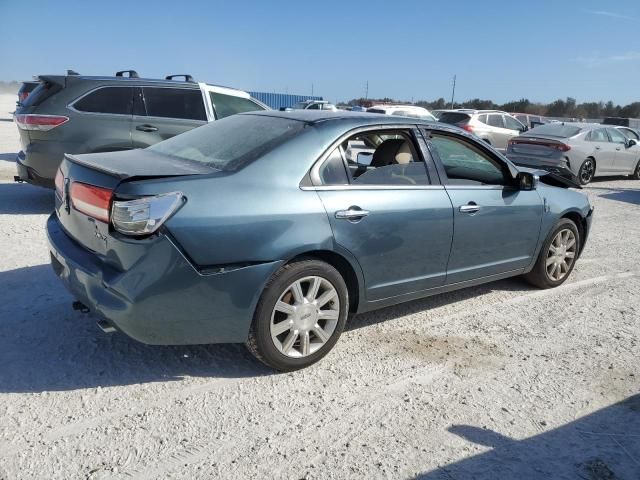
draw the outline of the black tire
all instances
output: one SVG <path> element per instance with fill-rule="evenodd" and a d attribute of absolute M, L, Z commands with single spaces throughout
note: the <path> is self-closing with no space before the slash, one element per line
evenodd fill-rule
<path fill-rule="evenodd" d="M 546 238 L 533 268 L 530 272 L 524 275 L 525 279 L 534 286 L 544 289 L 556 287 L 564 283 L 571 273 L 579 256 L 581 242 L 580 233 L 575 223 L 571 220 L 566 218 L 561 218 Z M 558 233 L 568 229 L 572 231 L 575 238 L 575 247 L 574 256 L 569 268 L 560 279 L 554 279 L 550 277 L 547 268 L 547 259 L 550 255 L 550 247 Z"/>
<path fill-rule="evenodd" d="M 591 182 L 595 174 L 596 164 L 594 158 L 588 158 L 583 161 L 579 170 L 578 177 L 581 185 L 585 185 Z"/>
<path fill-rule="evenodd" d="M 639 180 L 640 180 L 640 159 L 637 164 L 633 174 L 631 175 L 632 179 Z"/>
<path fill-rule="evenodd" d="M 279 269 L 268 282 L 257 305 L 246 345 L 249 351 L 258 359 L 270 367 L 283 372 L 296 370 L 309 366 L 318 361 L 330 351 L 338 340 L 344 328 L 348 314 L 349 308 L 348 290 L 344 280 L 338 271 L 327 263 L 314 259 L 304 259 L 287 264 Z M 276 304 L 294 282 L 308 277 L 319 277 L 329 282 L 336 292 L 339 302 L 339 315 L 333 331 L 326 342 L 316 351 L 305 356 L 294 358 L 283 353 L 276 345 L 271 335 L 271 326 L 272 316 Z"/>

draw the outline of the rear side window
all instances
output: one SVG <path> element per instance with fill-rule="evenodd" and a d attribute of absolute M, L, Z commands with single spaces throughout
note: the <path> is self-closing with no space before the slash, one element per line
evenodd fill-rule
<path fill-rule="evenodd" d="M 83 112 L 111 114 L 132 115 L 133 93 L 133 87 L 105 87 L 96 90 L 86 95 L 74 103 L 73 106 L 76 110 Z"/>
<path fill-rule="evenodd" d="M 345 168 L 341 150 L 337 146 L 334 150 L 321 166 L 318 173 L 321 181 L 323 185 L 345 185 L 349 183 L 348 177 Z"/>
<path fill-rule="evenodd" d="M 217 119 L 219 119 L 239 113 L 260 110 L 264 110 L 262 107 L 249 99 L 240 97 L 213 92 L 210 92 L 211 100 L 215 110 Z"/>
<path fill-rule="evenodd" d="M 588 137 L 589 142 L 590 141 L 599 142 L 609 142 L 609 139 L 605 131 L 605 129 L 597 129 L 592 131 L 591 131 Z"/>
<path fill-rule="evenodd" d="M 491 126 L 501 128 L 505 128 L 503 117 L 501 114 L 490 114 L 489 116 L 488 114 L 487 124 Z"/>
<path fill-rule="evenodd" d="M 192 89 L 188 89 L 148 87 L 143 87 L 143 92 L 147 115 L 150 116 L 181 119 L 199 120 L 206 121 L 206 115 L 202 95 L 200 90 Z"/>
<path fill-rule="evenodd" d="M 444 123 L 461 126 L 465 124 L 469 121 L 470 117 L 468 114 L 455 112 L 445 112 L 439 117 L 439 121 Z"/>

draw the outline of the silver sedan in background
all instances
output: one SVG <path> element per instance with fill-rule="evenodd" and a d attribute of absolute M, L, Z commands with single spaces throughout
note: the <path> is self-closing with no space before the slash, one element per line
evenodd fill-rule
<path fill-rule="evenodd" d="M 506 154 L 511 161 L 518 165 L 535 168 L 539 168 L 560 173 L 569 171 L 577 177 L 582 185 L 588 184 L 595 176 L 631 175 L 636 179 L 640 179 L 640 146 L 637 138 L 617 127 L 606 126 L 598 124 L 574 123 L 550 123 L 535 128 L 509 141 Z"/>

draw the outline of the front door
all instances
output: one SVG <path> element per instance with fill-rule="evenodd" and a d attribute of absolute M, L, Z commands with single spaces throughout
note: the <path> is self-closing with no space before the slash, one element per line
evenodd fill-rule
<path fill-rule="evenodd" d="M 207 120 L 203 96 L 199 88 L 144 87 L 143 87 L 136 89 L 136 95 L 134 95 L 134 111 L 132 133 L 133 148 L 144 148 L 205 124 Z"/>
<path fill-rule="evenodd" d="M 618 174 L 628 174 L 633 172 L 638 161 L 640 148 L 636 146 L 627 147 L 628 140 L 621 130 L 613 128 L 608 128 L 607 131 L 612 142 L 615 146 L 615 156 L 612 171 Z"/>
<path fill-rule="evenodd" d="M 442 168 L 441 175 L 445 177 L 444 183 L 453 205 L 454 223 L 454 234 L 447 272 L 447 285 L 504 273 L 521 271 L 532 262 L 539 236 L 543 211 L 543 203 L 537 190 L 525 191 L 516 188 L 506 163 L 478 143 L 454 134 L 429 132 L 429 145 Z"/>
<path fill-rule="evenodd" d="M 364 276 L 367 301 L 374 301 L 433 288 L 444 284 L 447 264 L 453 231 L 452 205 L 443 186 L 431 183 L 415 134 L 411 129 L 378 129 L 355 134 L 334 148 L 317 171 L 318 193 L 326 209 L 337 244 L 352 254 L 360 264 Z M 354 151 L 357 146 L 361 155 L 347 159 L 344 150 Z"/>

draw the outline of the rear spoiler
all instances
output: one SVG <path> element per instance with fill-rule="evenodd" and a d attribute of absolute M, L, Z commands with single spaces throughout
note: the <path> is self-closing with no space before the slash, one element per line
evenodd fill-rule
<path fill-rule="evenodd" d="M 45 82 L 62 87 L 62 88 L 66 87 L 66 82 L 67 76 L 57 75 L 37 75 L 37 80 L 41 82 Z"/>

